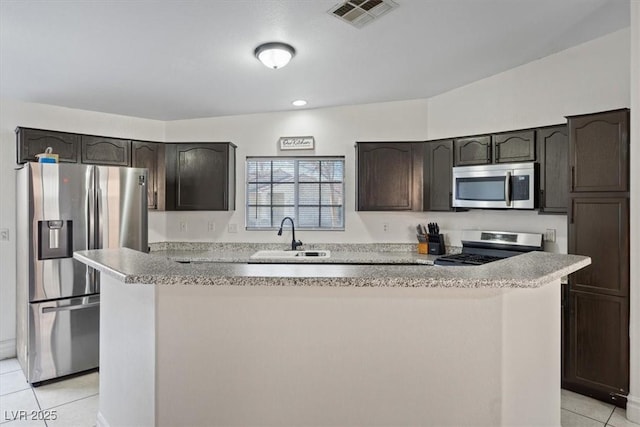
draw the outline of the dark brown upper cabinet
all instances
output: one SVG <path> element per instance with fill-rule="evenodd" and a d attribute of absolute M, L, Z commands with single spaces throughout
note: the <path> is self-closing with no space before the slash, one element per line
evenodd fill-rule
<path fill-rule="evenodd" d="M 424 182 L 424 210 L 429 211 L 448 211 L 452 210 L 451 206 L 452 188 L 452 170 L 454 159 L 454 143 L 453 139 L 448 139 L 444 140 L 428 141 L 425 143 Z"/>
<path fill-rule="evenodd" d="M 47 147 L 51 147 L 54 153 L 59 155 L 58 162 L 67 162 L 74 163 L 78 162 L 80 150 L 80 135 L 71 133 L 58 132 L 54 131 L 18 127 L 16 130 L 17 136 L 17 163 L 25 163 L 31 161 L 37 161 L 36 154 L 44 153 Z"/>
<path fill-rule="evenodd" d="M 423 184 L 424 142 L 358 142 L 356 146 L 357 164 L 357 211 L 422 211 Z"/>
<path fill-rule="evenodd" d="M 165 190 L 165 174 L 164 151 L 164 144 L 151 142 L 139 141 L 132 141 L 131 150 L 131 155 L 132 167 L 143 168 L 148 168 L 148 173 L 147 192 L 148 208 L 154 210 L 156 209 L 161 210 L 165 210 Z"/>
<path fill-rule="evenodd" d="M 570 191 L 575 192 L 595 192 L 628 191 L 629 185 L 629 109 L 624 109 L 599 113 L 568 117 L 570 147 L 569 154 L 570 176 Z M 600 172 L 604 170 L 606 174 Z"/>
<path fill-rule="evenodd" d="M 460 138 L 456 138 L 454 141 L 454 145 L 455 155 L 454 162 L 456 166 L 461 166 L 485 164 L 489 164 L 492 162 L 491 145 L 491 139 L 490 135 L 484 135 L 480 136 L 476 136 Z"/>
<path fill-rule="evenodd" d="M 235 210 L 235 145 L 228 143 L 173 143 L 165 145 L 166 169 L 166 210 Z"/>
<path fill-rule="evenodd" d="M 123 139 L 102 137 L 97 136 L 81 135 L 81 162 L 87 164 L 91 164 L 117 166 L 131 166 L 131 141 Z"/>
<path fill-rule="evenodd" d="M 544 213 L 567 213 L 568 207 L 568 191 L 569 187 L 568 168 L 568 158 L 569 150 L 568 131 L 566 125 L 558 125 L 549 127 L 540 128 L 536 130 L 536 135 L 540 172 L 539 183 L 540 187 L 539 202 L 539 212 Z"/>
<path fill-rule="evenodd" d="M 493 149 L 494 163 L 530 162 L 535 160 L 536 151 L 535 150 L 535 130 L 525 130 L 527 131 L 508 132 L 500 133 L 492 135 L 492 145 Z"/>

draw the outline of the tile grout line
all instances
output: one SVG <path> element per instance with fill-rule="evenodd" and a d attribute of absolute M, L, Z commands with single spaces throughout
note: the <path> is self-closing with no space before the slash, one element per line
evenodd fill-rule
<path fill-rule="evenodd" d="M 577 412 L 571 410 L 566 408 L 560 408 L 567 411 L 581 416 L 595 421 L 603 424 L 603 426 L 605 426 L 607 422 L 604 422 L 602 421 Z M 611 415 L 610 415 L 608 419 L 610 419 Z"/>
<path fill-rule="evenodd" d="M 0 394 L 1 397 L 9 396 L 9 395 L 25 391 L 30 389 L 32 387 L 29 387 L 24 389 L 18 390 L 17 390 L 4 394 Z"/>
<path fill-rule="evenodd" d="M 37 395 L 33 386 L 30 386 L 30 388 L 33 394 L 37 404 L 40 411 L 42 411 L 42 408 Z M 46 420 L 43 420 L 45 427 L 48 427 Z"/>
<path fill-rule="evenodd" d="M 42 410 L 42 408 L 36 393 L 33 387 L 30 387 L 31 390 L 33 394 L 37 404 L 39 410 Z"/>
<path fill-rule="evenodd" d="M 59 404 L 55 406 L 49 407 L 51 408 L 46 408 L 46 410 L 51 410 L 68 404 L 73 403 L 86 399 L 91 398 L 89 397 L 99 396 L 99 393 L 95 393 L 84 397 L 79 398 L 63 403 Z"/>
<path fill-rule="evenodd" d="M 609 425 L 609 421 L 610 421 L 612 417 L 614 412 L 615 412 L 616 406 L 614 406 L 606 422 L 605 423 L 605 427 Z"/>

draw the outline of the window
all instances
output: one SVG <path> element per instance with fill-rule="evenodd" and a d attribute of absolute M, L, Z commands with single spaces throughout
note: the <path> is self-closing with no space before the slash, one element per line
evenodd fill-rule
<path fill-rule="evenodd" d="M 246 163 L 247 202 L 246 211 L 246 221 L 247 229 L 271 229 L 278 228 L 283 218 L 289 216 L 294 219 L 296 228 L 320 230 L 344 230 L 344 157 L 248 157 Z"/>

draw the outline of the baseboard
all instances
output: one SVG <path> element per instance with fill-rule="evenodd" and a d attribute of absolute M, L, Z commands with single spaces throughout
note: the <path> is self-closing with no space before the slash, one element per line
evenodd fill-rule
<path fill-rule="evenodd" d="M 98 412 L 97 417 L 97 422 L 96 426 L 99 427 L 109 427 L 109 425 L 108 423 L 101 413 L 102 412 Z"/>
<path fill-rule="evenodd" d="M 627 402 L 626 415 L 628 420 L 638 424 L 640 424 L 640 397 L 636 396 L 628 395 L 627 398 Z"/>
<path fill-rule="evenodd" d="M 16 339 L 9 339 L 11 340 L 0 341 L 0 360 L 4 359 L 15 358 L 16 356 Z"/>

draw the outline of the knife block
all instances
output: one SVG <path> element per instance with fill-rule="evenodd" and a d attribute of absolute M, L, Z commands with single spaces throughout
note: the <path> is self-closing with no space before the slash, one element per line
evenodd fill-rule
<path fill-rule="evenodd" d="M 428 250 L 429 254 L 434 255 L 441 255 L 446 253 L 445 249 L 444 236 L 441 234 L 428 234 Z"/>

